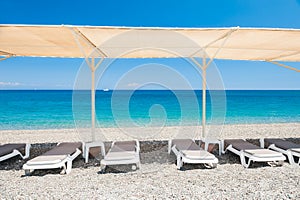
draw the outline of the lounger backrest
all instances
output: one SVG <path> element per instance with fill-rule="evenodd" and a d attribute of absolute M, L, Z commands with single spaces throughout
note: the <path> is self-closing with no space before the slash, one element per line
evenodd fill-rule
<path fill-rule="evenodd" d="M 224 140 L 225 147 L 226 146 L 232 145 L 232 147 L 240 151 L 241 150 L 245 150 L 258 149 L 262 149 L 261 147 L 254 145 L 244 140 L 240 139 L 230 139 L 228 140 Z"/>
<path fill-rule="evenodd" d="M 117 141 L 119 142 L 115 142 L 110 151 L 113 152 L 117 152 L 132 151 L 136 151 L 136 141 Z"/>
<path fill-rule="evenodd" d="M 77 148 L 80 149 L 82 145 L 82 143 L 79 142 L 75 143 L 61 143 L 57 145 L 57 146 L 43 154 L 44 155 L 70 155 L 77 151 L 76 150 Z"/>
<path fill-rule="evenodd" d="M 0 146 L 0 157 L 8 154 L 12 153 L 15 149 L 20 151 L 24 149 L 26 146 L 26 144 L 25 144 L 19 143 L 21 144 L 5 144 Z"/>
<path fill-rule="evenodd" d="M 176 145 L 176 148 L 180 150 L 200 150 L 201 148 L 191 139 L 173 139 L 172 142 L 172 146 Z"/>
<path fill-rule="evenodd" d="M 269 145 L 274 144 L 278 147 L 282 149 L 286 150 L 294 148 L 300 148 L 300 144 L 298 144 L 288 141 L 281 139 L 265 139 L 265 142 L 269 144 Z"/>

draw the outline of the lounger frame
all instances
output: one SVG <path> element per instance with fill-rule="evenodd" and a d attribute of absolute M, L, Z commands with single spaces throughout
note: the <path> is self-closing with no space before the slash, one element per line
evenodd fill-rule
<path fill-rule="evenodd" d="M 81 154 L 81 149 L 80 151 L 77 147 L 76 150 L 72 155 L 68 155 L 66 158 L 59 162 L 54 164 L 37 164 L 31 165 L 25 164 L 24 163 L 23 168 L 25 171 L 25 175 L 27 175 L 31 174 L 34 170 L 39 169 L 49 169 L 62 168 L 62 170 L 60 174 L 68 174 L 71 172 L 72 168 L 72 163 L 75 158 Z"/>
<path fill-rule="evenodd" d="M 140 154 L 140 145 L 138 140 L 134 140 L 136 143 L 136 147 L 135 154 L 133 159 L 129 159 L 111 160 L 105 160 L 105 157 L 101 160 L 100 165 L 101 165 L 100 170 L 101 173 L 104 173 L 106 168 L 106 166 L 111 165 L 119 165 L 132 164 L 136 164 L 137 169 L 139 169 L 141 168 L 140 157 L 139 152 Z M 117 141 L 114 141 L 112 144 L 112 148 L 113 146 Z M 107 156 L 110 152 L 110 149 L 107 154 L 106 154 Z"/>
<path fill-rule="evenodd" d="M 106 156 L 105 155 L 105 146 L 103 142 L 101 141 L 97 141 L 95 142 L 89 142 L 84 144 L 83 152 L 83 156 L 85 159 L 85 163 L 88 163 L 89 157 L 89 149 L 95 147 L 100 147 L 101 151 L 100 149 L 102 157 Z"/>
<path fill-rule="evenodd" d="M 21 156 L 22 159 L 25 159 L 29 157 L 30 155 L 30 150 L 31 146 L 30 144 L 26 144 L 25 147 L 25 154 L 23 155 L 19 150 L 15 149 L 14 149 L 12 153 L 5 155 L 0 157 L 0 162 L 8 159 L 18 155 Z"/>
<path fill-rule="evenodd" d="M 177 161 L 176 165 L 178 170 L 182 168 L 184 163 L 197 164 L 205 164 L 205 167 L 210 168 L 216 168 L 217 166 L 218 160 L 216 157 L 213 159 L 205 159 L 205 157 L 204 157 L 200 159 L 191 159 L 186 157 L 181 151 L 176 148 L 176 145 L 172 145 L 172 140 L 169 140 L 168 143 L 168 152 L 170 155 L 171 151 L 175 154 Z M 191 141 L 195 142 L 194 140 Z"/>
<path fill-rule="evenodd" d="M 221 145 L 223 149 L 222 152 L 224 154 L 228 151 L 230 151 L 240 157 L 241 165 L 242 163 L 243 167 L 247 168 L 250 166 L 251 162 L 266 162 L 271 166 L 277 165 L 275 166 L 281 166 L 283 163 L 285 159 L 284 155 L 280 156 L 268 157 L 258 157 L 254 155 L 248 153 L 243 150 L 238 150 L 233 147 L 231 143 L 224 151 L 224 140 L 221 140 L 222 144 Z M 248 158 L 248 162 L 246 162 L 246 157 Z"/>
<path fill-rule="evenodd" d="M 290 149 L 285 150 L 276 146 L 275 144 L 271 144 L 266 148 L 271 149 L 277 151 L 287 156 L 288 159 L 290 164 L 293 165 L 300 165 L 300 153 L 295 152 Z M 264 138 L 261 138 L 260 141 L 260 145 L 263 149 L 265 145 L 264 144 Z M 297 157 L 298 157 L 298 163 L 295 162 L 294 156 Z"/>

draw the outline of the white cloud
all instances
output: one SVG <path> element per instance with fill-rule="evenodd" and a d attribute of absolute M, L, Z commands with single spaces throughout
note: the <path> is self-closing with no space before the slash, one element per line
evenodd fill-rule
<path fill-rule="evenodd" d="M 22 84 L 18 82 L 0 82 L 0 86 L 5 87 L 6 86 L 10 87 L 21 86 Z"/>
<path fill-rule="evenodd" d="M 68 88 L 72 88 L 72 85 L 70 84 L 56 84 L 55 87 Z"/>
<path fill-rule="evenodd" d="M 139 83 L 133 82 L 132 83 L 128 83 L 127 86 L 130 87 L 136 87 L 140 85 Z"/>

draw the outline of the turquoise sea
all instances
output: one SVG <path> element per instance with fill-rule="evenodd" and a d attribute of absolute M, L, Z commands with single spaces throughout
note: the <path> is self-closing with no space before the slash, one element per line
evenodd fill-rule
<path fill-rule="evenodd" d="M 105 127 L 128 126 L 157 126 L 194 125 L 201 124 L 202 106 L 202 91 L 179 91 L 157 90 L 139 90 L 135 91 L 96 91 L 96 104 L 97 126 Z M 54 90 L 0 90 L 0 130 L 13 129 L 39 129 L 62 128 L 89 127 L 91 118 L 90 109 L 90 91 Z M 207 123 L 223 122 L 227 124 L 264 123 L 275 123 L 300 122 L 300 91 L 279 91 L 274 90 L 268 91 L 231 90 L 229 91 L 212 91 L 207 93 Z"/>

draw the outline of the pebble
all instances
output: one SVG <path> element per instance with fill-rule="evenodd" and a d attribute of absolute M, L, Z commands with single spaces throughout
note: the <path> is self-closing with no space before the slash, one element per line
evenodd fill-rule
<path fill-rule="evenodd" d="M 141 152 L 141 169 L 133 170 L 131 165 L 108 167 L 105 174 L 99 174 L 100 168 L 99 159 L 90 159 L 89 163 L 85 164 L 82 156 L 74 160 L 72 172 L 68 175 L 59 175 L 60 169 L 48 170 L 37 170 L 30 176 L 25 176 L 21 166 L 27 161 L 16 157 L 0 163 L 0 199 L 300 199 L 299 185 L 300 181 L 300 166 L 290 166 L 286 161 L 282 167 L 272 167 L 260 163 L 253 165 L 248 169 L 242 168 L 238 157 L 230 152 L 218 157 L 216 149 L 212 152 L 219 158 L 219 165 L 214 169 L 206 169 L 201 165 L 186 164 L 182 171 L 176 169 L 176 157 L 167 153 L 168 144 L 166 139 L 171 138 L 171 131 L 177 127 L 167 129 L 166 135 L 161 135 L 157 138 L 144 140 L 140 138 Z M 45 152 L 60 142 L 65 141 L 80 141 L 80 135 L 73 130 L 42 130 L 30 131 L 25 130 L 21 131 L 0 131 L 1 143 L 24 141 L 24 134 L 27 142 L 33 143 L 30 159 Z M 248 138 L 251 143 L 258 144 L 258 138 L 268 136 L 286 138 L 300 144 L 300 123 L 290 123 L 288 124 L 250 125 L 227 125 L 223 130 L 223 136 L 227 138 Z M 109 129 L 106 144 L 107 151 L 113 139 L 129 139 L 118 137 L 115 129 Z M 42 133 L 44 137 L 37 137 Z"/>

